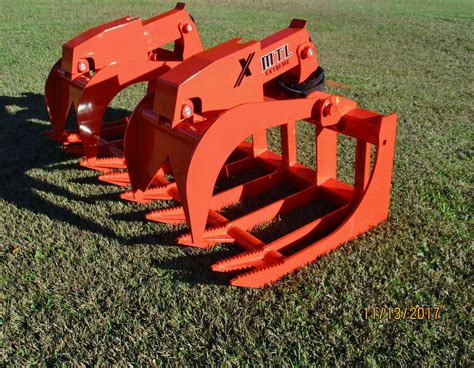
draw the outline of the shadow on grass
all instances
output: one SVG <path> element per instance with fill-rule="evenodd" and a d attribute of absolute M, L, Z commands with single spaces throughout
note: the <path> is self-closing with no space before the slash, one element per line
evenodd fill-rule
<path fill-rule="evenodd" d="M 18 208 L 44 215 L 53 220 L 69 224 L 83 230 L 91 232 L 119 241 L 122 245 L 131 246 L 138 244 L 167 244 L 174 245 L 174 240 L 183 231 L 167 230 L 154 234 L 132 237 L 120 236 L 110 228 L 74 213 L 70 210 L 43 198 L 38 192 L 49 193 L 75 201 L 91 204 L 103 200 L 119 200 L 116 192 L 90 196 L 83 196 L 73 193 L 65 188 L 33 177 L 27 173 L 33 169 L 41 169 L 51 172 L 51 168 L 63 170 L 79 169 L 81 167 L 76 163 L 63 162 L 74 157 L 64 151 L 42 134 L 51 128 L 48 124 L 44 124 L 48 119 L 43 95 L 33 93 L 23 93 L 20 97 L 0 96 L 0 198 L 14 205 Z M 226 280 L 211 271 L 210 266 L 222 256 L 222 250 L 213 254 L 192 254 L 169 260 L 153 260 L 154 267 L 179 271 L 173 273 L 173 278 L 193 284 L 224 284 Z M 112 215 L 119 220 L 136 221 L 145 221 L 140 210 L 129 214 Z M 129 112 L 122 109 L 108 109 L 105 120 L 114 120 L 122 117 Z M 94 177 L 68 179 L 73 183 L 94 184 L 101 183 Z M 68 127 L 74 128 L 73 116 L 69 118 Z M 232 255 L 234 252 L 225 251 L 226 255 Z"/>
<path fill-rule="evenodd" d="M 169 260 L 156 259 L 152 259 L 151 265 L 156 268 L 171 271 L 172 277 L 176 280 L 195 285 L 203 284 L 222 285 L 228 285 L 231 278 L 240 272 L 230 273 L 219 273 L 212 271 L 211 266 L 219 260 L 236 255 L 242 251 L 236 247 L 231 245 L 223 249 L 219 249 L 203 255 L 188 254 L 184 256 L 180 256 Z"/>
<path fill-rule="evenodd" d="M 51 219 L 65 222 L 86 230 L 110 237 L 116 237 L 112 231 L 94 222 L 77 215 L 67 209 L 46 200 L 37 194 L 39 192 L 50 193 L 73 200 L 84 200 L 84 198 L 61 187 L 32 177 L 27 173 L 32 169 L 38 169 L 51 170 L 49 166 L 59 164 L 60 169 L 70 169 L 79 167 L 70 163 L 62 163 L 60 162 L 72 158 L 42 134 L 50 129 L 49 125 L 40 124 L 40 121 L 48 121 L 43 95 L 30 93 L 25 93 L 18 97 L 12 97 L 0 96 L 0 105 L 2 109 L 0 124 L 0 167 L 2 174 L 0 189 L 0 197 L 6 201 L 35 213 L 47 215 Z M 115 114 L 122 114 L 127 111 L 116 110 Z"/>

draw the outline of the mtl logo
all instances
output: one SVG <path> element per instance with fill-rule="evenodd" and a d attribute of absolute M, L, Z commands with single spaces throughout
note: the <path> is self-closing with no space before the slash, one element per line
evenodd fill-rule
<path fill-rule="evenodd" d="M 278 65 L 278 69 L 284 65 L 280 66 L 278 64 L 292 56 L 293 54 L 289 49 L 288 43 L 282 46 L 261 57 L 262 72 L 268 72 L 270 73 L 274 70 L 268 70 L 275 65 Z"/>

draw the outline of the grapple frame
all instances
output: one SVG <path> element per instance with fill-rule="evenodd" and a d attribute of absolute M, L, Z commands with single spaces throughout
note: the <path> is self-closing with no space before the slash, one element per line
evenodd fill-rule
<path fill-rule="evenodd" d="M 175 199 L 181 206 L 152 212 L 146 217 L 155 221 L 174 224 L 186 222 L 191 230 L 177 239 L 179 244 L 207 248 L 219 243 L 236 243 L 244 249 L 243 253 L 218 262 L 211 267 L 218 272 L 245 270 L 230 281 L 234 286 L 261 287 L 305 265 L 385 220 L 388 215 L 391 178 L 395 144 L 397 114 L 382 115 L 359 108 L 354 101 L 316 90 L 296 96 L 277 87 L 287 78 L 299 84 L 305 81 L 319 68 L 316 54 L 304 21 L 294 20 L 289 27 L 259 42 L 242 43 L 238 38 L 192 56 L 171 70 L 160 75 L 153 90 L 139 104 L 132 114 L 125 136 L 125 151 L 128 173 L 111 173 L 118 180 L 121 174 L 124 183 L 131 182 L 132 190 L 123 194 L 122 198 L 140 202 Z M 316 201 L 330 202 L 334 209 L 266 245 L 251 232 L 254 228 Z M 254 198 L 281 184 L 291 184 L 295 192 L 235 219 L 226 218 L 220 210 L 241 200 Z M 316 169 L 311 169 L 296 161 L 296 124 L 299 120 L 316 125 Z M 350 185 L 337 179 L 337 135 L 346 135 L 356 140 L 354 185 Z M 265 169 L 265 175 L 218 193 L 213 190 L 219 179 L 239 174 L 253 167 Z M 270 151 L 267 146 L 267 129 L 281 127 L 281 155 Z M 371 149 L 373 145 L 376 151 L 371 166 Z M 175 181 L 167 180 L 166 174 L 173 174 Z"/>
<path fill-rule="evenodd" d="M 174 67 L 188 57 L 202 50 L 202 46 L 195 24 L 182 3 L 178 3 L 175 9 L 144 21 L 135 17 L 124 17 L 91 29 L 64 44 L 62 57 L 51 69 L 45 87 L 45 99 L 53 131 L 47 133 L 54 140 L 63 144 L 68 151 L 85 155 L 82 165 L 99 170 L 109 170 L 113 168 L 126 168 L 123 157 L 123 136 L 128 120 L 128 116 L 122 120 L 103 124 L 103 116 L 109 104 L 118 93 L 130 85 L 141 82 L 148 82 L 147 92 L 153 91 L 155 80 L 163 73 Z M 64 131 L 71 105 L 75 108 L 78 131 Z M 167 50 L 162 47 L 174 41 L 174 50 Z M 98 155 L 114 156 L 111 158 L 99 160 Z"/>

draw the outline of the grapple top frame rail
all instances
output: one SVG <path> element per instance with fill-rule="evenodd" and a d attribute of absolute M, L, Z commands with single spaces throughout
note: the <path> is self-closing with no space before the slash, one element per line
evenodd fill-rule
<path fill-rule="evenodd" d="M 146 217 L 153 220 L 168 223 L 187 222 L 191 231 L 177 239 L 180 244 L 206 248 L 222 242 L 235 242 L 245 250 L 242 254 L 217 262 L 212 269 L 219 272 L 247 270 L 230 280 L 234 286 L 261 287 L 312 261 L 385 220 L 388 216 L 389 200 L 397 118 L 395 114 L 385 116 L 359 108 L 355 102 L 317 90 L 296 96 L 277 87 L 285 78 L 297 83 L 305 81 L 318 70 L 315 48 L 306 29 L 304 21 L 294 20 L 289 27 L 261 41 L 242 43 L 240 39 L 232 40 L 193 56 L 158 78 L 155 90 L 142 100 L 133 113 L 125 137 L 125 154 L 133 191 L 125 194 L 128 200 L 142 201 L 172 199 L 181 202 L 182 206 L 153 212 Z M 330 202 L 336 209 L 267 244 L 251 233 L 255 227 L 315 201 Z M 295 192 L 236 219 L 227 219 L 219 210 L 245 199 L 254 198 L 281 184 L 289 184 L 297 188 Z M 316 126 L 316 169 L 309 169 L 296 161 L 296 121 L 305 121 Z M 339 133 L 356 139 L 354 184 L 350 185 L 337 179 L 337 137 Z M 214 192 L 215 183 L 220 178 L 239 173 L 253 166 L 266 169 L 265 175 L 218 193 Z M 280 127 L 282 155 L 271 152 L 267 146 L 266 131 L 273 127 Z M 176 181 L 171 183 L 163 176 L 171 172 Z M 371 166 L 371 146 L 375 147 L 374 162 Z M 241 158 L 228 160 L 234 151 Z M 252 136 L 252 143 L 245 140 Z"/>
<path fill-rule="evenodd" d="M 155 81 L 158 76 L 174 67 L 188 57 L 202 50 L 202 45 L 194 21 L 185 9 L 183 3 L 178 3 L 174 9 L 144 21 L 135 17 L 124 17 L 88 30 L 64 44 L 62 57 L 53 67 L 48 77 L 45 88 L 45 98 L 52 129 L 48 136 L 65 145 L 69 151 L 85 155 L 84 166 L 100 170 L 125 167 L 123 156 L 123 135 L 129 119 L 102 124 L 104 114 L 109 104 L 120 91 L 133 84 L 141 82 L 148 82 L 148 92 L 153 90 Z M 71 106 L 75 108 L 78 131 L 68 132 L 64 130 L 66 122 Z M 96 160 L 99 154 L 116 156 L 118 159 Z M 171 52 L 161 47 L 174 41 L 174 48 Z"/>

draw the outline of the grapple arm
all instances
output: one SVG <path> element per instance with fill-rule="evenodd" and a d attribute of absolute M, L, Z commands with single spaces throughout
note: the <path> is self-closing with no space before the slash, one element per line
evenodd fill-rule
<path fill-rule="evenodd" d="M 197 32 L 195 31 L 195 25 L 189 14 L 184 8 L 184 4 L 178 3 L 175 9 L 144 21 L 139 18 L 129 16 L 118 19 L 91 29 L 81 34 L 63 45 L 63 55 L 61 61 L 61 67 L 67 75 L 74 79 L 92 70 L 95 72 L 113 63 L 120 62 L 143 62 L 154 57 L 153 52 L 165 45 L 178 40 L 181 46 L 181 55 L 175 55 L 175 60 L 182 60 L 192 54 L 202 50 L 202 45 Z M 193 38 L 186 42 L 186 38 Z M 183 48 L 185 42 L 187 47 Z"/>
<path fill-rule="evenodd" d="M 298 81 L 304 81 L 318 66 L 314 45 L 310 40 L 310 36 L 303 21 L 293 20 L 289 27 L 261 41 L 251 41 L 243 44 L 240 38 L 231 40 L 215 47 L 194 55 L 175 68 L 164 74 L 157 81 L 155 97 L 154 110 L 158 115 L 170 121 L 173 127 L 192 116 L 194 112 L 198 114 L 204 114 L 211 111 L 224 110 L 239 104 L 264 100 L 264 84 L 283 74 L 291 75 Z"/>

